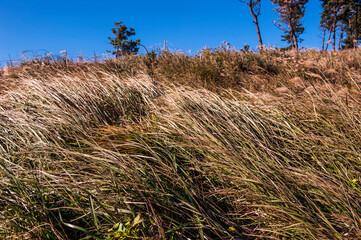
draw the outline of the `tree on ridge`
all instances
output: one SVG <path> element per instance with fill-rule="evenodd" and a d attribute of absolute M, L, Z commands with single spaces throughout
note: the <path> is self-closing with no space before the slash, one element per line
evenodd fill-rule
<path fill-rule="evenodd" d="M 339 49 L 350 48 L 357 48 L 361 39 L 361 0 L 355 0 L 351 1 L 347 0 L 321 0 L 321 4 L 323 8 L 321 15 L 321 28 L 323 28 L 324 32 L 328 31 L 329 33 L 326 44 L 322 49 L 327 51 L 329 43 L 332 43 L 333 51 L 336 51 L 336 36 L 339 35 Z M 325 36 L 323 42 L 326 42 Z M 332 35 L 332 41 L 330 40 Z"/>
<path fill-rule="evenodd" d="M 327 51 L 329 44 L 332 43 L 333 47 L 333 51 L 336 51 L 336 40 L 337 30 L 339 26 L 342 29 L 343 24 L 341 19 L 345 17 L 346 9 L 346 5 L 347 1 L 345 0 L 321 0 L 321 4 L 323 8 L 323 10 L 321 14 L 321 26 L 324 30 L 329 32 L 328 38 L 323 40 L 323 42 L 327 41 L 326 42 L 326 46 L 324 46 L 322 50 L 326 50 Z M 343 30 L 342 33 L 339 35 L 343 35 Z M 331 42 L 331 38 L 332 36 L 332 40 Z"/>
<path fill-rule="evenodd" d="M 308 0 L 271 0 L 273 4 L 279 5 L 273 9 L 279 14 L 280 18 L 274 22 L 278 28 L 280 28 L 286 34 L 282 36 L 282 41 L 286 41 L 291 44 L 291 48 L 298 51 L 299 47 L 299 43 L 304 40 L 299 37 L 304 31 L 304 27 L 302 27 L 301 20 L 304 16 L 305 11 L 306 7 L 305 6 Z"/>
<path fill-rule="evenodd" d="M 251 14 L 254 19 L 253 23 L 254 23 L 256 27 L 259 44 L 260 48 L 264 47 L 263 46 L 263 43 L 259 26 L 258 17 L 260 15 L 261 11 L 261 0 L 239 0 L 239 1 L 248 5 L 249 9 Z"/>
<path fill-rule="evenodd" d="M 110 44 L 114 45 L 115 51 L 111 53 L 114 54 L 116 58 L 117 58 L 124 55 L 137 54 L 139 50 L 140 41 L 139 39 L 135 40 L 129 40 L 129 36 L 130 37 L 135 35 L 135 31 L 132 27 L 128 29 L 123 22 L 119 21 L 121 22 L 114 22 L 115 28 L 112 29 L 112 33 L 114 36 L 114 38 L 108 37 L 109 41 L 110 39 Z"/>

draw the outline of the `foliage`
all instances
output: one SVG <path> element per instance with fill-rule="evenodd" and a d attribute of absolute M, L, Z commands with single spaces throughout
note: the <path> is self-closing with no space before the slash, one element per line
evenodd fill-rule
<path fill-rule="evenodd" d="M 275 9 L 278 13 L 281 19 L 278 19 L 278 24 L 275 20 L 275 25 L 285 32 L 285 35 L 282 36 L 282 41 L 286 41 L 291 44 L 291 48 L 298 51 L 299 43 L 303 40 L 299 37 L 304 31 L 304 27 L 302 27 L 301 20 L 304 16 L 305 10 L 305 5 L 309 0 L 272 0 L 273 4 L 279 5 Z"/>
<path fill-rule="evenodd" d="M 346 16 L 347 16 L 348 8 L 347 6 L 349 1 L 343 0 L 322 0 L 322 3 L 323 11 L 321 14 L 321 27 L 324 28 L 324 31 L 329 31 L 329 35 L 326 43 L 326 47 L 324 47 L 324 51 L 328 49 L 328 44 L 331 42 L 330 39 L 333 34 L 333 51 L 337 50 L 336 49 L 336 35 L 337 29 L 339 26 L 342 28 L 344 24 Z M 325 42 L 325 38 L 324 36 L 324 40 Z"/>
<path fill-rule="evenodd" d="M 324 32 L 328 31 L 329 35 L 327 39 L 324 38 L 324 42 L 327 41 L 324 50 L 327 50 L 329 42 L 332 42 L 333 46 L 333 51 L 336 51 L 336 43 L 337 41 L 336 36 L 338 31 L 340 36 L 339 43 L 339 48 L 356 48 L 358 44 L 361 39 L 361 35 L 360 31 L 361 27 L 361 1 L 331 0 L 322 0 L 323 11 L 321 15 L 321 26 L 324 30 Z M 332 41 L 330 40 L 332 35 Z"/>
<path fill-rule="evenodd" d="M 361 1 L 359 0 L 353 0 L 355 1 L 350 1 L 348 4 L 348 9 L 346 15 L 345 13 L 345 18 L 344 23 L 346 35 L 345 39 L 343 41 L 344 43 L 343 48 L 356 48 L 360 46 L 361 36 Z"/>
<path fill-rule="evenodd" d="M 254 19 L 254 23 L 256 27 L 258 39 L 259 41 L 259 45 L 262 49 L 263 46 L 263 43 L 259 27 L 259 22 L 258 18 L 261 13 L 261 0 L 246 0 L 248 1 L 242 0 L 238 0 L 241 2 L 246 4 L 249 8 L 251 14 Z"/>
<path fill-rule="evenodd" d="M 137 217 L 135 217 L 133 221 L 128 221 L 124 223 L 119 223 L 115 224 L 112 228 L 108 230 L 104 239 L 109 240 L 116 240 L 135 239 L 139 239 L 139 229 L 135 228 L 142 222 L 142 220 L 139 214 Z"/>
<path fill-rule="evenodd" d="M 115 28 L 111 29 L 114 36 L 114 38 L 108 37 L 109 41 L 110 39 L 110 44 L 112 44 L 116 50 L 112 52 L 116 57 L 117 58 L 124 55 L 136 54 L 139 50 L 138 45 L 139 47 L 140 41 L 139 39 L 135 40 L 129 40 L 129 36 L 130 37 L 135 35 L 135 31 L 133 28 L 129 28 L 124 25 L 123 22 L 116 22 L 114 23 L 115 27 Z"/>
<path fill-rule="evenodd" d="M 26 62 L 9 70 L 5 81 L 1 81 L 0 118 L 0 239 L 254 239 L 360 239 L 361 203 L 361 165 L 360 160 L 361 144 L 360 121 L 361 49 L 336 52 L 303 51 L 299 53 L 266 49 L 260 53 L 232 50 L 229 46 L 212 49 L 206 49 L 195 56 L 165 51 L 146 55 L 128 56 L 103 62 L 65 62 L 60 59 Z"/>

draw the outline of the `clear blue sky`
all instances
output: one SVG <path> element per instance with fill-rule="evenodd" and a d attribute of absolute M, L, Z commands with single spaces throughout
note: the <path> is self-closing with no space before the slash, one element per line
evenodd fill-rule
<path fill-rule="evenodd" d="M 191 0 L 175 1 L 155 0 L 151 1 L 139 0 L 96 1 L 88 0 L 2 0 L 0 6 L 0 62 L 9 59 L 9 55 L 14 59 L 19 58 L 24 50 L 33 50 L 41 53 L 41 48 L 58 55 L 61 50 L 66 49 L 70 56 L 74 57 L 82 53 L 86 56 L 91 56 L 95 53 L 99 55 L 111 49 L 108 38 L 114 21 L 122 21 L 128 26 L 135 28 L 137 38 L 149 49 L 160 48 L 160 44 L 166 39 L 171 49 L 195 52 L 205 47 L 217 47 L 224 41 L 230 42 L 233 47 L 240 48 L 247 44 L 254 48 L 259 44 L 252 18 L 247 7 L 237 0 Z M 319 0 L 310 0 L 307 6 L 306 14 L 303 22 L 306 29 L 302 37 L 306 40 L 300 45 L 312 48 L 321 48 L 321 34 L 319 30 L 319 24 L 321 8 Z M 272 11 L 273 7 L 269 0 L 263 0 L 260 26 L 264 43 L 282 47 L 286 44 L 280 41 L 282 32 L 273 25 L 273 21 L 277 19 L 277 14 Z"/>

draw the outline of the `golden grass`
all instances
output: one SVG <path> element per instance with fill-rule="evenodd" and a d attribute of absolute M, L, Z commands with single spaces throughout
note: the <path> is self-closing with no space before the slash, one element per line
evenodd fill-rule
<path fill-rule="evenodd" d="M 360 239 L 361 207 L 361 157 L 360 104 L 361 51 L 325 53 L 310 50 L 298 54 L 265 50 L 260 53 L 240 52 L 227 49 L 206 50 L 194 57 L 167 52 L 129 57 L 97 63 L 78 63 L 70 61 L 31 61 L 7 70 L 2 76 L 0 102 L 0 235 L 1 239 L 78 239 L 86 237 L 93 239 L 348 239 Z"/>

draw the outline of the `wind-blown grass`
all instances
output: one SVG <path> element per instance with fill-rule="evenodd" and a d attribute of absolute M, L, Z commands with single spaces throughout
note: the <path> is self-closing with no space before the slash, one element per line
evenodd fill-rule
<path fill-rule="evenodd" d="M 102 63 L 44 62 L 27 63 L 12 69 L 8 75 L 0 101 L 0 233 L 1 239 L 78 239 L 86 237 L 98 239 L 359 239 L 361 219 L 360 97 L 361 55 L 359 49 L 349 53 L 322 53 L 311 51 L 298 54 L 267 51 L 260 54 L 223 49 L 214 51 L 205 50 L 201 55 L 193 57 L 166 52 L 158 56 L 150 55 L 129 57 Z"/>

